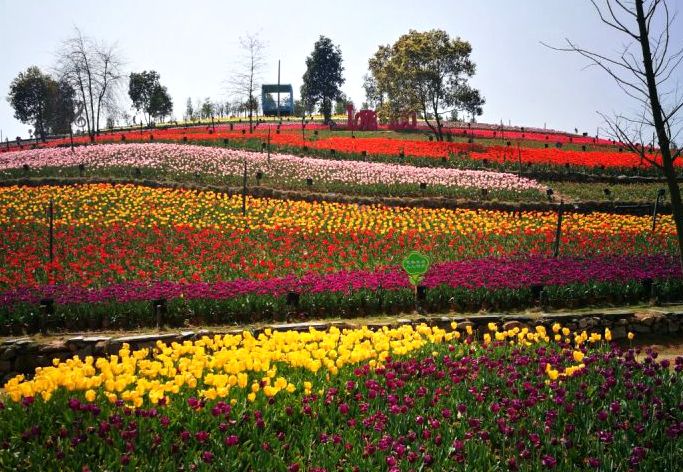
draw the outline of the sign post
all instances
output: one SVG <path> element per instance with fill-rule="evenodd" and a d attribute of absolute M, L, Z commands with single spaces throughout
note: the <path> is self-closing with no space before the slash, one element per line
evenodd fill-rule
<path fill-rule="evenodd" d="M 419 285 L 430 266 L 430 259 L 425 255 L 416 251 L 412 251 L 402 260 L 402 267 L 408 275 L 411 283 L 414 287 L 417 305 L 418 300 L 423 299 L 426 295 L 423 286 L 421 292 L 419 289 Z"/>

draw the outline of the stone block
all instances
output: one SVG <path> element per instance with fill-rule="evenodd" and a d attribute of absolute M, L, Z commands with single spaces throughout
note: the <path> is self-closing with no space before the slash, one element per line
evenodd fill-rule
<path fill-rule="evenodd" d="M 621 325 L 616 325 L 612 330 L 612 338 L 615 340 L 622 339 L 626 338 L 627 334 L 626 327 Z"/>
<path fill-rule="evenodd" d="M 300 323 L 290 323 L 276 324 L 268 325 L 267 327 L 274 331 L 291 331 L 302 332 L 307 331 L 311 328 L 315 329 L 320 331 L 325 330 L 329 327 L 329 324 L 325 322 L 304 322 Z"/>
<path fill-rule="evenodd" d="M 77 336 L 79 337 L 74 337 L 69 339 L 66 341 L 66 345 L 69 350 L 74 353 L 80 349 L 83 344 L 83 339 L 85 339 L 81 336 Z"/>
<path fill-rule="evenodd" d="M 23 339 L 15 343 L 15 347 L 22 352 L 27 352 L 25 353 L 33 352 L 37 352 L 40 346 L 37 342 L 35 342 L 30 339 Z"/>
<path fill-rule="evenodd" d="M 635 323 L 631 325 L 630 331 L 635 332 L 633 333 L 647 334 L 652 332 L 651 327 L 641 323 Z"/>
<path fill-rule="evenodd" d="M 95 344 L 100 341 L 107 341 L 112 339 L 111 337 L 105 336 L 90 336 L 88 337 L 82 337 L 81 339 L 82 343 L 91 344 Z"/>
<path fill-rule="evenodd" d="M 14 364 L 14 371 L 26 374 L 32 374 L 37 366 L 35 360 L 35 356 L 28 354 L 22 354 L 15 359 Z"/>
<path fill-rule="evenodd" d="M 18 351 L 16 347 L 12 345 L 12 346 L 6 349 L 5 350 L 1 355 L 0 353 L 0 361 L 10 360 L 14 359 L 17 355 Z"/>
<path fill-rule="evenodd" d="M 135 344 L 148 343 L 156 343 L 156 341 L 161 340 L 162 341 L 172 339 L 174 341 L 177 335 L 174 333 L 168 333 L 166 334 L 158 334 L 140 335 L 128 336 L 111 339 L 111 342 L 118 343 L 126 343 L 132 346 Z"/>
<path fill-rule="evenodd" d="M 525 326 L 524 324 L 518 321 L 514 320 L 510 321 L 503 322 L 502 329 L 504 331 L 512 330 L 516 328 L 520 329 L 520 330 L 524 328 Z"/>
<path fill-rule="evenodd" d="M 457 327 L 458 331 L 464 332 L 467 328 L 467 326 L 470 326 L 473 330 L 477 328 L 476 327 L 475 325 L 472 321 L 466 320 L 464 321 L 458 322 L 458 326 Z"/>
<path fill-rule="evenodd" d="M 109 341 L 103 340 L 96 342 L 93 348 L 93 355 L 100 356 L 107 355 L 108 351 Z"/>
<path fill-rule="evenodd" d="M 38 349 L 38 353 L 44 355 L 52 355 L 61 352 L 70 350 L 69 349 L 64 341 L 56 341 L 48 344 L 40 345 Z"/>
<path fill-rule="evenodd" d="M 86 356 L 90 356 L 93 355 L 93 344 L 88 344 L 77 351 L 76 354 L 77 355 L 82 359 L 86 357 Z"/>

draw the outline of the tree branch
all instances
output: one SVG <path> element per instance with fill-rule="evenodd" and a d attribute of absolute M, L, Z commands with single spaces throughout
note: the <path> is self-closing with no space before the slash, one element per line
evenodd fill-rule
<path fill-rule="evenodd" d="M 636 40 L 639 40 L 639 36 L 635 34 L 631 31 L 619 21 L 612 8 L 611 4 L 607 1 L 607 6 L 613 21 L 608 20 L 603 13 L 602 9 L 598 6 L 595 0 L 591 0 L 591 4 L 592 3 L 600 18 L 602 22 L 613 28 L 626 34 L 632 37 Z"/>

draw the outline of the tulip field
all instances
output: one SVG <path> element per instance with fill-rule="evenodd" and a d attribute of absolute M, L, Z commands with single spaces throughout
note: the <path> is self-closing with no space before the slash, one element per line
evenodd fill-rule
<path fill-rule="evenodd" d="M 491 197 L 506 200 L 539 200 L 544 197 L 542 185 L 536 181 L 508 173 L 479 170 L 465 170 L 453 168 L 418 167 L 407 165 L 322 159 L 281 154 L 268 156 L 264 153 L 232 150 L 214 147 L 166 144 L 113 144 L 90 147 L 79 147 L 73 152 L 67 148 L 49 148 L 0 155 L 0 171 L 6 171 L 8 176 L 22 174 L 24 164 L 36 169 L 36 175 L 79 175 L 79 164 L 87 168 L 88 175 L 131 177 L 133 169 L 140 169 L 140 176 L 188 181 L 198 174 L 205 182 L 241 185 L 245 164 L 252 185 L 256 174 L 261 174 L 264 186 L 272 182 L 279 188 L 304 188 L 309 177 L 316 185 L 316 190 L 339 191 L 356 194 L 383 195 L 404 194 L 412 187 L 412 194 L 446 195 L 467 198 L 479 197 L 482 187 L 491 192 Z M 429 187 L 429 192 L 420 191 L 419 186 L 422 182 Z"/>
<path fill-rule="evenodd" d="M 667 293 L 679 285 L 679 269 L 674 259 L 675 229 L 670 216 L 662 216 L 653 234 L 650 217 L 601 213 L 566 213 L 564 220 L 561 264 L 551 257 L 557 217 L 554 212 L 526 212 L 522 214 L 494 211 L 407 208 L 253 198 L 244 199 L 248 210 L 243 217 L 241 197 L 217 193 L 127 185 L 91 184 L 70 186 L 0 187 L 3 239 L 1 312 L 6 326 L 35 319 L 35 305 L 45 297 L 58 299 L 58 325 L 92 311 L 92 303 L 116 304 L 115 313 L 129 313 L 118 320 L 126 326 L 149 316 L 148 308 L 132 308 L 129 303 L 160 298 L 170 299 L 177 317 L 188 311 L 198 318 L 225 322 L 284 311 L 284 295 L 295 290 L 318 316 L 336 312 L 352 292 L 368 312 L 392 311 L 391 304 L 403 309 L 412 296 L 406 275 L 396 270 L 408 250 L 418 250 L 430 255 L 435 266 L 424 281 L 431 288 L 428 300 L 435 309 L 479 308 L 471 297 L 478 288 L 500 291 L 495 304 L 530 304 L 528 286 L 539 284 L 551 287 L 584 284 L 584 291 L 617 291 L 606 298 L 630 299 L 644 294 L 629 294 L 626 283 L 655 278 Z M 45 209 L 51 198 L 55 203 L 53 262 L 45 261 L 48 241 Z M 517 272 L 525 278 L 509 276 Z"/>
<path fill-rule="evenodd" d="M 103 133 L 93 145 L 82 137 L 50 141 L 31 149 L 14 147 L 0 151 L 0 337 L 71 332 L 230 325 L 233 333 L 132 351 L 127 344 L 114 356 L 76 356 L 7 380 L 0 394 L 0 470 L 201 470 L 298 471 L 539 470 L 683 471 L 683 358 L 661 360 L 649 349 L 614 343 L 610 331 L 571 331 L 564 326 L 504 328 L 492 322 L 485 333 L 452 324 L 449 330 L 420 324 L 375 330 L 364 328 L 297 331 L 253 330 L 254 323 L 428 313 L 567 309 L 683 300 L 683 284 L 675 225 L 669 211 L 631 210 L 652 200 L 662 186 L 652 166 L 607 140 L 532 130 L 452 129 L 446 142 L 430 141 L 423 132 L 352 134 L 317 125 L 259 125 L 252 134 L 238 125 Z M 421 299 L 401 263 L 412 250 L 427 255 L 431 264 L 420 283 Z"/>
<path fill-rule="evenodd" d="M 657 361 L 657 354 L 649 351 L 644 361 L 637 361 L 635 349 L 622 350 L 609 344 L 611 333 L 572 333 L 566 328 L 500 330 L 494 323 L 480 340 L 470 328 L 445 330 L 423 326 L 376 331 L 365 329 L 297 332 L 269 332 L 254 337 L 248 332 L 168 345 L 159 342 L 153 350 L 132 351 L 125 345 L 118 354 L 107 358 L 74 358 L 40 370 L 30 381 L 20 376 L 8 381 L 0 408 L 0 466 L 6 470 L 390 470 L 605 470 L 680 470 L 683 465 L 683 406 L 681 402 L 683 359 Z"/>
<path fill-rule="evenodd" d="M 273 125 L 262 125 L 250 133 L 243 123 L 230 130 L 226 125 L 202 127 L 104 133 L 97 138 L 97 143 L 151 142 L 194 143 L 216 146 L 236 146 L 262 150 L 266 145 L 275 150 L 298 152 L 302 150 L 309 154 L 330 156 L 333 151 L 337 156 L 355 159 L 365 155 L 373 159 L 427 164 L 445 161 L 454 161 L 460 167 L 478 167 L 485 166 L 517 170 L 521 161 L 524 168 L 563 168 L 567 166 L 588 171 L 599 170 L 606 173 L 638 172 L 642 174 L 653 173 L 652 165 L 638 156 L 625 150 L 623 145 L 613 144 L 606 140 L 552 133 L 499 132 L 477 129 L 454 129 L 446 133 L 449 140 L 442 142 L 433 142 L 420 133 L 392 133 L 388 131 L 374 133 L 367 137 L 343 132 L 328 131 L 328 127 L 309 123 L 302 134 L 301 126 L 285 125 L 281 128 Z M 65 138 L 38 145 L 45 148 L 68 147 L 70 140 Z M 659 159 L 654 151 L 646 148 L 646 156 L 655 162 Z M 88 144 L 89 137 L 75 137 L 74 144 Z M 17 146 L 0 148 L 0 156 L 5 152 L 16 152 Z"/>

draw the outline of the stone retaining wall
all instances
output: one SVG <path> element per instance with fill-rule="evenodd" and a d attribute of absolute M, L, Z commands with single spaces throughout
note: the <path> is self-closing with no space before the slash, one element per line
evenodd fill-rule
<path fill-rule="evenodd" d="M 0 342 L 0 386 L 17 374 L 32 374 L 36 368 L 52 365 L 53 359 L 65 360 L 76 355 L 82 358 L 88 356 L 101 357 L 117 353 L 125 343 L 133 350 L 154 347 L 158 341 L 166 343 L 192 341 L 207 336 L 230 334 L 238 334 L 246 330 L 257 336 L 266 329 L 285 331 L 289 330 L 306 331 L 310 328 L 325 330 L 333 326 L 350 329 L 365 326 L 375 330 L 385 327 L 397 327 L 408 324 L 416 325 L 422 323 L 449 329 L 452 322 L 457 322 L 459 331 L 469 325 L 481 334 L 488 331 L 488 322 L 502 323 L 502 328 L 506 330 L 516 327 L 533 327 L 542 325 L 549 329 L 556 321 L 573 331 L 604 332 L 605 328 L 611 329 L 613 340 L 625 339 L 629 331 L 636 334 L 673 335 L 683 335 L 683 311 L 663 311 L 636 312 L 628 310 L 604 313 L 600 312 L 581 314 L 572 313 L 562 314 L 515 315 L 493 314 L 469 316 L 435 316 L 407 318 L 389 318 L 377 321 L 317 321 L 301 323 L 273 324 L 256 327 L 242 327 L 198 330 L 125 336 L 121 337 L 100 335 L 78 336 L 55 341 L 43 342 L 27 337 L 6 339 Z"/>

